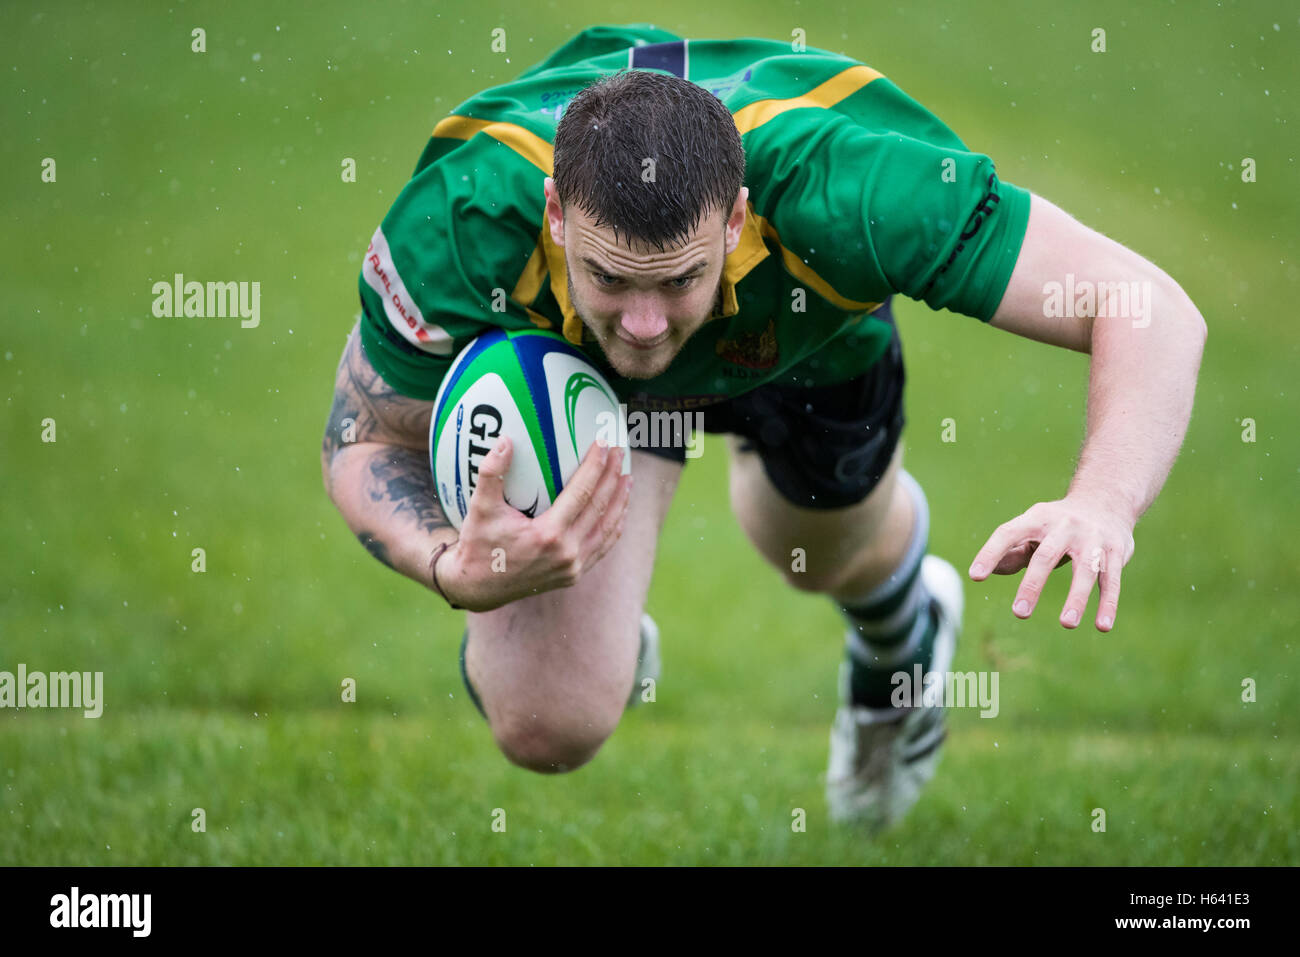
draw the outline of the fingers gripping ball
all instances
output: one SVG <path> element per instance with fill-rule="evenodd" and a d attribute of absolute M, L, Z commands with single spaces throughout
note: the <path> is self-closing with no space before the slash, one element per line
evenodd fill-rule
<path fill-rule="evenodd" d="M 627 435 L 623 411 L 607 381 L 576 347 L 557 334 L 536 330 L 492 330 L 476 338 L 455 358 L 436 397 L 430 430 L 430 457 L 438 498 L 451 523 L 460 530 L 477 482 L 480 465 L 502 435 L 510 437 L 514 450 L 504 485 L 505 501 L 532 518 L 544 512 L 555 500 L 597 437 L 614 446 Z M 630 471 L 630 456 L 624 456 L 623 472 Z"/>

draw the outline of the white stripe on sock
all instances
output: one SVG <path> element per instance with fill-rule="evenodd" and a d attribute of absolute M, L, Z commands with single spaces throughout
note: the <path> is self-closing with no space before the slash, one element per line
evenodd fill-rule
<path fill-rule="evenodd" d="M 919 610 L 915 617 L 914 624 L 905 640 L 896 644 L 882 646 L 873 644 L 856 630 L 851 628 L 847 637 L 847 649 L 851 657 L 863 664 L 874 669 L 890 666 L 913 657 L 930 622 L 928 600 L 926 605 Z M 928 599 L 930 594 L 923 588 L 919 588 L 922 595 Z"/>
<path fill-rule="evenodd" d="M 930 596 L 918 574 L 907 597 L 897 610 L 886 618 L 873 621 L 866 621 L 847 615 L 845 616 L 861 635 L 868 639 L 875 636 L 895 634 L 916 616 L 919 606 Z"/>

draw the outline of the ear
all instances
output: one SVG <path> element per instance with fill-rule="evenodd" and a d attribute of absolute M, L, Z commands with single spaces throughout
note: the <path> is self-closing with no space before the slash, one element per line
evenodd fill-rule
<path fill-rule="evenodd" d="M 564 248 L 563 210 L 552 177 L 545 177 L 544 182 L 544 192 L 546 199 L 545 212 L 552 239 L 557 247 Z"/>
<path fill-rule="evenodd" d="M 737 248 L 746 218 L 747 210 L 748 188 L 742 186 L 738 193 L 726 223 L 725 238 L 725 250 L 728 255 Z"/>

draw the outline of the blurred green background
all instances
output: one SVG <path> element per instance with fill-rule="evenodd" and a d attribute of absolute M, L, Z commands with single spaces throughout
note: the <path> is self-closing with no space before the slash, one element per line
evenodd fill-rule
<path fill-rule="evenodd" d="M 1300 360 L 1296 85 L 1300 22 L 1290 3 L 1081 4 L 1049 12 L 1026 0 L 996 5 L 599 3 L 293 4 L 6 3 L 0 10 L 3 233 L 0 669 L 104 671 L 107 702 L 99 721 L 62 711 L 0 711 L 0 864 L 563 863 L 1300 864 L 1300 713 L 1296 708 L 1297 599 L 1295 377 Z M 1159 264 L 1184 285 L 1211 327 L 1189 437 L 1165 491 L 1139 525 L 1113 633 L 1057 625 L 1069 578 L 1058 572 L 1033 618 L 1021 623 L 1009 611 L 1019 576 L 967 587 L 968 616 L 955 667 L 1000 670 L 1001 715 L 954 711 L 940 772 L 903 826 L 873 841 L 828 824 L 821 789 L 843 631 L 829 601 L 791 592 L 746 544 L 726 505 L 725 452 L 716 439 L 688 466 L 664 535 L 649 606 L 663 628 L 665 669 L 656 704 L 631 712 L 595 761 L 574 774 L 544 778 L 508 765 L 463 691 L 455 664 L 462 618 L 367 556 L 323 493 L 317 455 L 337 360 L 355 313 L 360 255 L 439 119 L 479 88 L 509 79 L 590 23 L 651 21 L 688 37 L 806 33 L 808 45 L 847 53 L 881 70 L 997 163 L 1002 179 L 1030 188 Z M 964 569 L 996 525 L 1065 490 L 1083 433 L 1088 360 L 905 301 L 898 310 L 909 374 L 907 464 L 930 495 L 933 551 Z M 180 272 L 188 278 L 261 281 L 261 327 L 241 330 L 237 319 L 154 319 L 151 284 Z M 940 419 L 957 418 L 958 442 L 940 442 Z M 507 29 L 507 54 L 489 51 L 494 27 Z M 339 701 L 345 677 L 358 681 L 357 704 Z M 207 53 L 191 53 L 192 28 L 206 29 Z M 342 158 L 357 160 L 357 183 L 341 182 Z M 1242 158 L 1257 160 L 1257 183 L 1241 182 Z M 807 833 L 791 832 L 792 809 L 807 809 Z M 1107 53 L 1089 51 L 1095 27 L 1107 30 Z M 41 182 L 42 158 L 57 160 L 57 182 Z M 57 443 L 40 441 L 44 418 L 57 420 Z M 195 807 L 207 811 L 207 833 L 190 831 Z M 190 571 L 195 547 L 206 549 L 207 573 Z M 1107 809 L 1107 832 L 1090 830 L 1095 807 Z M 507 833 L 491 832 L 496 807 L 508 811 Z M 1246 677 L 1258 684 L 1256 703 L 1240 701 Z M 1242 442 L 1244 417 L 1257 422 L 1257 442 Z"/>

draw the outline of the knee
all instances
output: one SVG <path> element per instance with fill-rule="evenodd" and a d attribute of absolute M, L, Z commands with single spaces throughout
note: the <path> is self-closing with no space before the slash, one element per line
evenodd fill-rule
<path fill-rule="evenodd" d="M 512 764 L 544 775 L 573 771 L 592 760 L 617 727 L 627 703 L 635 666 L 640 614 L 602 616 L 596 612 L 584 619 L 523 607 L 504 622 L 483 621 L 474 623 L 481 629 L 464 642 L 464 675 L 466 686 L 477 693 L 498 749 Z"/>
<path fill-rule="evenodd" d="M 561 715 L 517 713 L 493 726 L 493 733 L 499 749 L 510 762 L 520 767 L 542 774 L 557 774 L 575 770 L 590 761 L 613 732 L 617 717 L 612 721 Z"/>
<path fill-rule="evenodd" d="M 778 567 L 786 584 L 802 592 L 821 594 L 834 592 L 842 587 L 847 577 L 853 570 L 851 564 L 842 560 L 817 562 L 803 548 L 793 547 L 789 550 L 790 560 Z"/>

